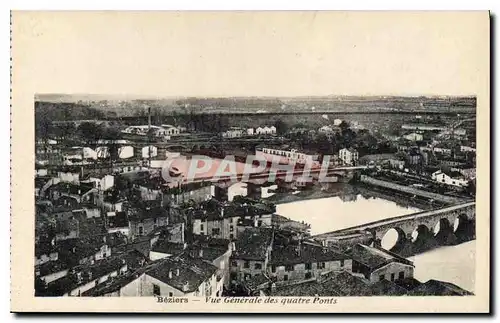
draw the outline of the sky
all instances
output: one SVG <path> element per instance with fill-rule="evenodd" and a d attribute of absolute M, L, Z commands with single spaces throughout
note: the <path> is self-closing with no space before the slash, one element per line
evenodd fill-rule
<path fill-rule="evenodd" d="M 35 93 L 85 93 L 142 96 L 294 96 L 337 95 L 474 95 L 487 85 L 485 75 L 488 75 L 489 35 L 488 15 L 484 12 L 395 12 L 391 13 L 383 12 L 309 12 L 30 12 L 14 12 L 13 17 L 13 64 L 15 80 Z"/>

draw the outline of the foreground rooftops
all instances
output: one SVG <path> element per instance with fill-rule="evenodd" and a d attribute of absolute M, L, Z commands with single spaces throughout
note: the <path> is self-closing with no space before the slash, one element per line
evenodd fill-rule
<path fill-rule="evenodd" d="M 408 265 L 413 266 L 412 262 L 396 254 L 386 250 L 361 244 L 356 244 L 351 251 L 351 255 L 353 260 L 366 266 L 372 270 L 382 267 L 390 263 L 395 262 L 399 262 Z"/>

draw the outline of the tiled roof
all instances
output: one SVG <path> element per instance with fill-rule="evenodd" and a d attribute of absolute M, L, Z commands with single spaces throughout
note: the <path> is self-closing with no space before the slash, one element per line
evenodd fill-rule
<path fill-rule="evenodd" d="M 175 259 L 165 258 L 167 259 L 162 259 L 154 266 L 146 271 L 147 275 L 157 279 L 183 292 L 188 293 L 196 291 L 201 284 L 212 277 L 216 272 L 218 268 L 217 267 L 202 260 L 184 256 L 181 258 Z"/>
<path fill-rule="evenodd" d="M 273 247 L 271 255 L 270 264 L 277 265 L 297 264 L 321 262 L 348 259 L 347 255 L 340 253 L 334 250 L 322 247 L 305 244 L 300 245 L 292 244 L 285 247 Z"/>
<path fill-rule="evenodd" d="M 265 259 L 268 249 L 272 242 L 274 233 L 274 230 L 270 228 L 247 228 L 238 238 L 235 244 L 237 249 L 233 252 L 232 257 L 236 259 L 259 260 Z"/>
<path fill-rule="evenodd" d="M 372 247 L 361 244 L 356 244 L 353 248 L 351 252 L 352 259 L 368 267 L 372 270 L 374 270 L 392 262 L 399 262 L 404 264 L 413 266 L 412 262 L 389 251 L 379 248 Z"/>
<path fill-rule="evenodd" d="M 457 286 L 451 283 L 437 280 L 430 280 L 424 283 L 410 291 L 408 295 L 415 296 L 460 296 L 473 295 L 472 293 Z"/>

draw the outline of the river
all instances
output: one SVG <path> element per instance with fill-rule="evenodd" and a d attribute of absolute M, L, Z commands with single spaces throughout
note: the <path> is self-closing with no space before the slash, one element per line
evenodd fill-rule
<path fill-rule="evenodd" d="M 298 201 L 276 205 L 276 213 L 294 220 L 303 221 L 311 225 L 311 234 L 313 235 L 345 228 L 370 222 L 421 211 L 417 208 L 400 206 L 394 202 L 378 198 L 366 198 L 360 195 L 355 195 L 347 201 L 337 197 Z M 475 271 L 475 240 L 455 246 L 447 246 L 425 252 L 410 258 L 415 264 L 415 278 L 423 282 L 431 279 L 435 279 L 453 283 L 470 291 L 474 291 Z"/>

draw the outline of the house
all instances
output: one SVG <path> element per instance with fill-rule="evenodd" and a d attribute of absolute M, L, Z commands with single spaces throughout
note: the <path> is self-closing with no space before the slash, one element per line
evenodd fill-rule
<path fill-rule="evenodd" d="M 242 137 L 244 133 L 244 129 L 236 127 L 231 127 L 231 128 L 224 132 L 222 132 L 222 137 L 227 138 L 233 138 Z"/>
<path fill-rule="evenodd" d="M 280 285 L 277 283 L 272 285 L 270 289 L 263 292 L 267 296 L 281 296 L 310 297 L 343 296 L 371 296 L 372 294 L 370 283 L 363 279 L 345 271 L 340 271 L 336 272 L 330 272 L 317 277 L 292 284 Z"/>
<path fill-rule="evenodd" d="M 249 128 L 246 130 L 246 134 L 250 136 L 251 136 L 255 134 L 255 129 L 253 128 Z"/>
<path fill-rule="evenodd" d="M 83 159 L 91 159 L 95 160 L 98 158 L 98 154 L 97 151 L 89 147 L 83 147 L 82 151 L 83 155 Z"/>
<path fill-rule="evenodd" d="M 156 157 L 158 154 L 158 149 L 157 147 L 152 145 L 150 145 L 143 147 L 141 150 L 141 154 L 142 158 L 149 158 Z"/>
<path fill-rule="evenodd" d="M 276 134 L 276 127 L 274 126 L 262 126 L 264 127 L 260 127 L 256 128 L 255 133 L 255 134 L 260 135 L 258 134 L 269 135 Z"/>
<path fill-rule="evenodd" d="M 419 133 L 413 132 L 408 134 L 407 134 L 402 137 L 404 138 L 411 141 L 415 142 L 416 141 L 422 141 L 423 139 L 423 135 Z"/>
<path fill-rule="evenodd" d="M 336 126 L 340 126 L 340 123 L 341 125 L 343 121 L 340 119 L 334 119 L 333 124 Z"/>
<path fill-rule="evenodd" d="M 412 262 L 396 254 L 378 247 L 372 247 L 362 244 L 357 244 L 351 250 L 350 255 L 352 258 L 352 272 L 363 275 L 368 280 L 373 283 L 386 279 L 387 280 L 393 281 L 410 277 L 412 279 L 414 271 L 414 266 Z"/>
<path fill-rule="evenodd" d="M 278 282 L 295 281 L 309 279 L 320 275 L 325 272 L 340 271 L 345 270 L 352 271 L 352 260 L 346 255 L 320 245 L 310 243 L 306 241 L 299 240 L 297 243 L 289 243 L 285 245 L 274 245 L 268 266 L 268 274 L 274 281 Z M 280 232 L 276 232 L 275 240 L 279 240 L 277 236 Z"/>
<path fill-rule="evenodd" d="M 120 211 L 116 212 L 108 212 L 107 217 L 107 232 L 110 233 L 120 232 L 122 234 L 128 237 L 130 236 L 130 228 L 127 213 L 125 212 Z"/>
<path fill-rule="evenodd" d="M 161 259 L 149 265 L 142 274 L 124 286 L 120 286 L 118 290 L 113 292 L 113 295 L 126 296 L 155 296 L 170 297 L 193 296 L 201 297 L 222 295 L 222 289 L 218 289 L 217 278 L 217 272 L 218 268 L 211 264 L 200 259 L 191 258 L 187 256 L 183 256 L 174 259 L 168 258 Z"/>
<path fill-rule="evenodd" d="M 70 182 L 64 182 L 62 181 L 47 188 L 46 192 L 47 196 L 51 201 L 55 201 L 59 199 L 64 197 L 74 199 L 77 203 L 85 202 L 89 202 L 94 200 L 97 194 L 97 189 L 93 188 L 93 184 L 85 183 L 77 184 Z"/>
<path fill-rule="evenodd" d="M 468 145 L 461 145 L 460 147 L 460 151 L 463 152 L 474 152 L 474 153 L 476 152 L 476 148 Z"/>
<path fill-rule="evenodd" d="M 133 146 L 123 146 L 118 149 L 118 157 L 121 159 L 126 159 L 130 158 L 134 156 L 134 150 Z"/>
<path fill-rule="evenodd" d="M 240 220 L 245 219 L 251 222 L 255 227 L 266 226 L 271 226 L 272 222 L 272 214 L 276 211 L 275 206 L 258 202 L 248 199 L 241 200 L 241 204 L 233 200 L 233 204 L 222 204 L 214 199 L 201 202 L 200 208 L 192 211 L 191 216 L 192 220 L 193 234 L 210 236 L 214 238 L 219 238 L 232 240 L 237 239 L 239 232 L 237 227 Z"/>
<path fill-rule="evenodd" d="M 235 243 L 235 249 L 232 254 L 231 258 L 230 277 L 231 284 L 233 284 L 248 280 L 256 275 L 262 274 L 266 269 L 270 259 L 272 247 L 274 239 L 274 229 L 270 228 L 247 228 L 241 235 Z"/>
<path fill-rule="evenodd" d="M 139 236 L 145 236 L 152 232 L 159 227 L 168 225 L 168 213 L 166 209 L 160 206 L 160 201 L 145 201 L 126 210 L 129 221 L 130 229 L 129 236 L 133 239 Z"/>
<path fill-rule="evenodd" d="M 339 150 L 339 158 L 345 166 L 346 165 L 356 165 L 357 162 L 359 158 L 359 154 L 357 150 L 353 148 L 344 148 Z"/>
<path fill-rule="evenodd" d="M 442 183 L 448 185 L 459 187 L 464 187 L 468 186 L 469 182 L 469 181 L 465 179 L 461 173 L 454 171 L 447 171 L 439 170 L 431 174 L 431 176 L 432 180 L 436 181 L 438 183 Z"/>
<path fill-rule="evenodd" d="M 99 190 L 105 191 L 113 187 L 114 185 L 114 176 L 112 175 L 105 175 L 101 177 L 89 177 L 89 178 L 85 180 L 81 180 L 81 183 L 87 183 L 91 184 L 95 188 Z"/>
<path fill-rule="evenodd" d="M 172 125 L 166 124 L 162 124 L 163 129 L 164 127 L 165 133 L 166 135 L 173 136 L 179 135 L 181 132 L 181 131 L 180 127 L 176 127 Z"/>
<path fill-rule="evenodd" d="M 327 125 L 320 127 L 318 130 L 319 133 L 322 133 L 328 135 L 333 133 L 334 131 L 332 127 L 328 125 Z"/>
<path fill-rule="evenodd" d="M 96 152 L 98 160 L 99 159 L 105 159 L 110 157 L 110 151 L 109 147 L 105 146 L 100 146 L 96 148 Z"/>
<path fill-rule="evenodd" d="M 70 269 L 67 275 L 63 277 L 48 283 L 45 291 L 43 292 L 44 296 L 82 296 L 83 293 L 98 285 L 102 284 L 109 280 L 110 278 L 125 274 L 128 270 L 126 262 L 120 257 L 114 257 L 107 259 L 101 260 L 90 265 L 78 266 Z"/>

